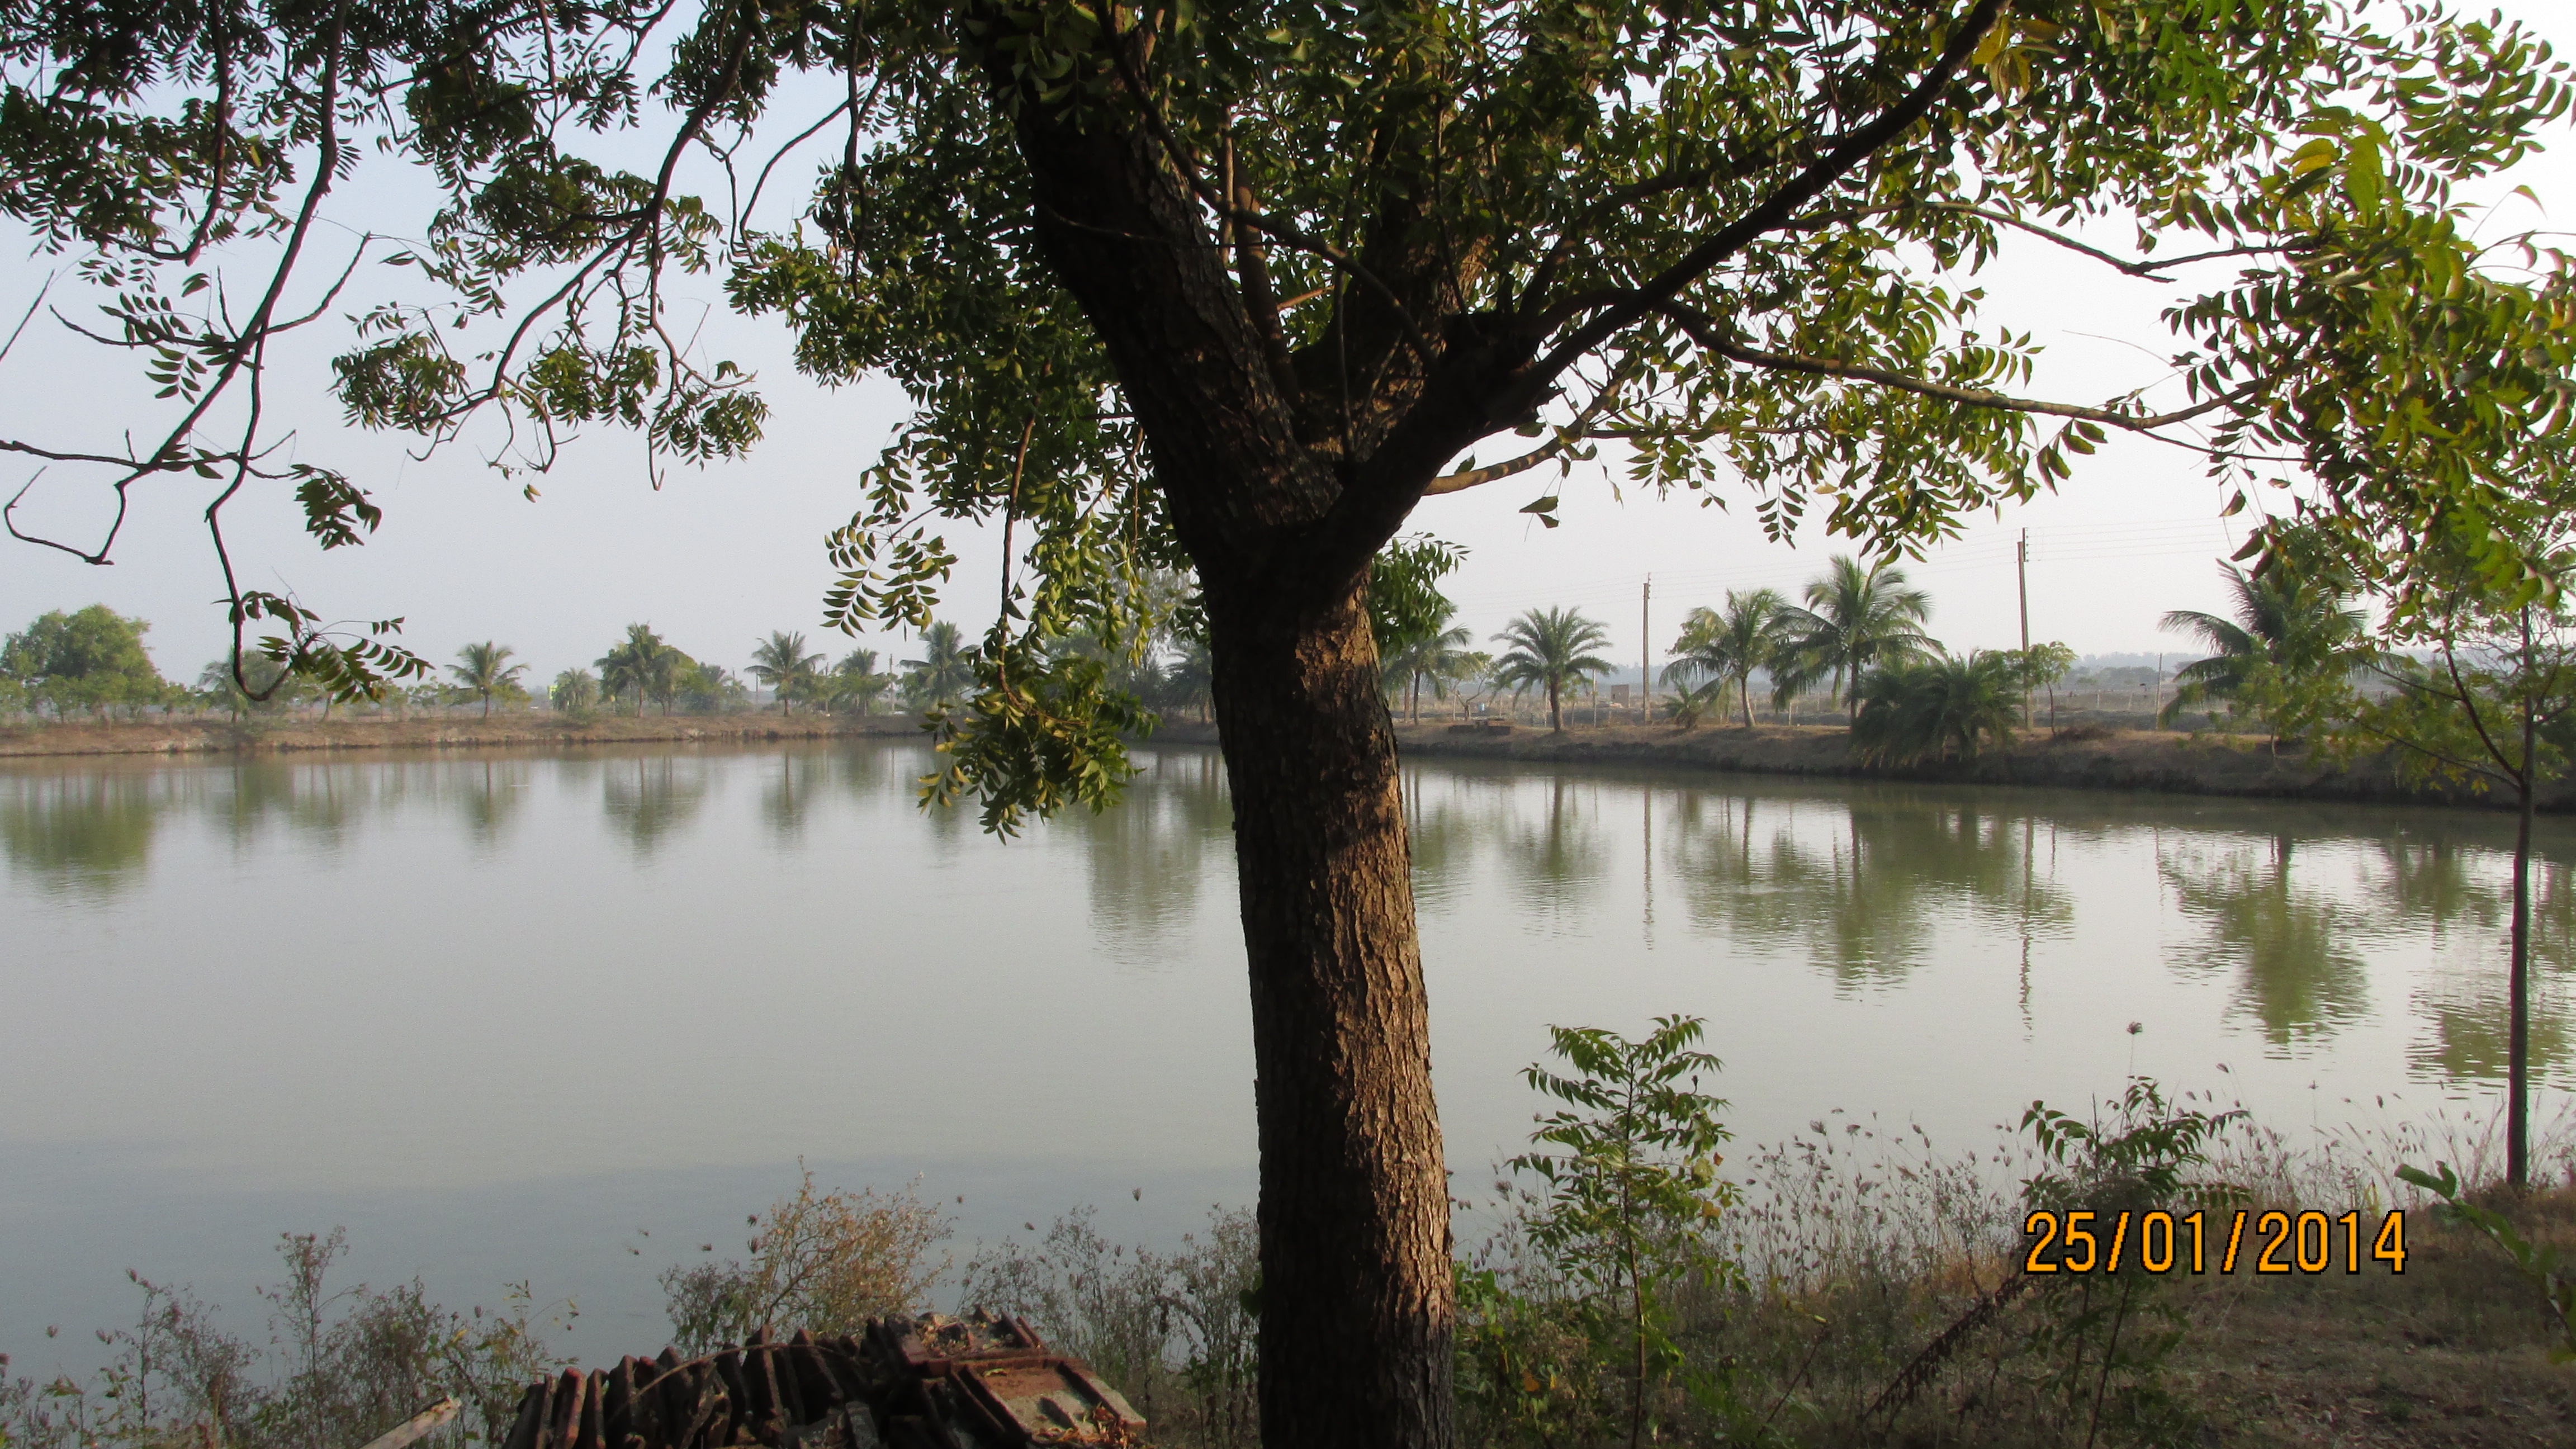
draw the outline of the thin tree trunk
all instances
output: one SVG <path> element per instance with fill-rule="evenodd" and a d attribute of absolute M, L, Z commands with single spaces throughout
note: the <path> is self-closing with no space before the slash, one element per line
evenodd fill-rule
<path fill-rule="evenodd" d="M 2517 1192 L 2528 1186 L 2528 1006 L 2529 868 L 2536 799 L 2537 772 L 2535 767 L 2536 703 L 2532 696 L 2532 644 L 2528 606 L 2522 612 L 2522 720 L 2517 833 L 2513 873 L 2513 897 L 2509 975 L 2508 1101 L 2507 1179 Z"/>
<path fill-rule="evenodd" d="M 1452 1443 L 1453 1293 L 1447 1186 L 1430 1076 L 1427 1021 L 1394 740 L 1360 590 L 1308 620 L 1278 618 L 1283 608 L 1218 587 L 1209 590 L 1216 709 L 1234 806 L 1239 889 L 1250 970 L 1260 1151 L 1262 1439 L 1267 1444 L 1399 1449 Z"/>

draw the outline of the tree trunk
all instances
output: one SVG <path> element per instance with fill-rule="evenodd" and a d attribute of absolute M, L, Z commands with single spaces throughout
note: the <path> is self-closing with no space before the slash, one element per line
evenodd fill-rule
<path fill-rule="evenodd" d="M 2538 778 L 2535 756 L 2536 728 L 2530 612 L 2527 605 L 2521 613 L 2521 747 L 2518 776 L 2518 825 L 2514 860 L 2509 981 L 2507 1181 L 2517 1191 L 2528 1187 L 2528 1046 L 2529 870 Z"/>
<path fill-rule="evenodd" d="M 1360 590 L 1316 616 L 1210 581 L 1215 707 L 1232 794 L 1242 913 L 1250 973 L 1261 1167 L 1261 1425 L 1264 1444 L 1416 1449 L 1452 1443 L 1453 1288 L 1446 1170 L 1431 1087 L 1427 1023 L 1394 740 Z"/>

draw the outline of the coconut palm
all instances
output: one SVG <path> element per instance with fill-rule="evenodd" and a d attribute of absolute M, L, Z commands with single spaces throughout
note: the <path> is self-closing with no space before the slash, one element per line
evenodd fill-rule
<path fill-rule="evenodd" d="M 2179 689 L 2158 715 L 2160 725 L 2186 705 L 2235 697 L 2257 678 L 2268 674 L 2300 681 L 2361 666 L 2372 656 L 2363 636 L 2368 622 L 2363 610 L 2350 604 L 2351 592 L 2345 579 L 2299 568 L 2285 558 L 2260 575 L 2250 575 L 2232 564 L 2221 564 L 2234 599 L 2233 620 L 2194 610 L 2169 611 L 2160 623 L 2163 629 L 2197 636 L 2215 652 L 2176 671 Z"/>
<path fill-rule="evenodd" d="M 1664 684 L 1682 687 L 1704 680 L 1721 685 L 1731 680 L 1740 699 L 1744 727 L 1753 726 L 1748 683 L 1752 672 L 1772 666 L 1791 637 L 1791 606 L 1777 590 L 1763 588 L 1746 591 L 1727 591 L 1723 612 L 1701 607 L 1686 615 L 1681 635 L 1673 647 L 1674 661 L 1661 673 Z"/>
<path fill-rule="evenodd" d="M 647 696 L 663 699 L 667 713 L 669 697 L 676 692 L 679 652 L 660 637 L 647 623 L 630 624 L 622 641 L 596 661 L 604 692 L 613 698 L 632 693 L 638 715 Z"/>
<path fill-rule="evenodd" d="M 1853 753 L 1865 763 L 1906 765 L 1932 758 L 1974 759 L 1984 739 L 2010 740 L 2029 673 L 2018 651 L 1978 651 L 1963 658 L 1906 659 L 1871 670 L 1855 691 L 1859 701 L 1852 729 Z"/>
<path fill-rule="evenodd" d="M 879 656 L 876 651 L 861 648 L 853 650 L 836 663 L 821 685 L 829 708 L 845 701 L 855 701 L 862 715 L 869 713 L 874 702 L 892 681 L 890 676 L 877 672 Z"/>
<path fill-rule="evenodd" d="M 1856 720 L 1859 680 L 1870 667 L 1937 655 L 1940 646 L 1919 627 L 1928 619 L 1931 601 L 1927 592 L 1909 587 L 1902 569 L 1887 563 L 1864 568 L 1848 555 L 1831 559 L 1827 574 L 1804 587 L 1805 608 L 1789 608 L 1784 626 L 1792 638 L 1772 661 L 1772 675 L 1783 699 L 1826 677 L 1832 679 L 1832 697 L 1842 697 Z"/>
<path fill-rule="evenodd" d="M 800 632 L 774 631 L 766 642 L 756 646 L 748 672 L 771 687 L 781 705 L 783 713 L 792 713 L 794 698 L 814 688 L 824 656 L 820 654 L 807 654 L 805 636 Z"/>
<path fill-rule="evenodd" d="M 1392 653 L 1381 661 L 1386 683 L 1408 696 L 1408 721 L 1418 723 L 1420 696 L 1424 682 L 1429 681 L 1435 699 L 1446 698 L 1449 684 L 1457 680 L 1468 656 L 1473 633 L 1464 626 L 1443 628 L 1454 615 L 1456 606 L 1443 598 L 1437 610 L 1433 630 L 1398 644 Z"/>
<path fill-rule="evenodd" d="M 484 718 L 488 718 L 494 694 L 506 695 L 519 690 L 518 678 L 526 671 L 526 664 L 508 664 L 516 652 L 510 647 L 487 641 L 480 643 L 470 643 L 461 649 L 456 664 L 449 666 L 448 671 L 462 689 L 478 694 L 482 702 Z"/>
<path fill-rule="evenodd" d="M 1561 692 L 1615 667 L 1609 661 L 1589 651 L 1608 647 L 1609 637 L 1603 625 L 1584 616 L 1578 609 L 1532 609 L 1510 622 L 1494 639 L 1511 647 L 1494 662 L 1493 679 L 1518 693 L 1531 688 L 1543 688 L 1547 697 L 1552 731 L 1561 732 Z"/>
<path fill-rule="evenodd" d="M 555 709 L 564 714 L 577 717 L 586 714 L 599 700 L 601 693 L 600 681 L 588 669 L 570 668 L 560 672 L 553 681 L 550 691 L 550 700 Z"/>
<path fill-rule="evenodd" d="M 922 635 L 923 658 L 904 661 L 906 672 L 902 686 L 907 699 L 918 707 L 952 701 L 973 683 L 975 649 L 965 643 L 959 627 L 947 621 L 936 621 L 927 626 Z"/>

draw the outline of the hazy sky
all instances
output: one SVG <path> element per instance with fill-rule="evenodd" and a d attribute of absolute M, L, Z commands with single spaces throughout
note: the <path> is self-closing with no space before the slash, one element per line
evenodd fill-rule
<path fill-rule="evenodd" d="M 824 391 L 793 372 L 781 327 L 726 314 L 712 278 L 681 279 L 680 325 L 702 311 L 710 352 L 755 365 L 774 411 L 766 439 L 747 460 L 702 471 L 677 468 L 653 491 L 638 438 L 605 428 L 581 438 L 528 502 L 469 445 L 414 461 L 398 439 L 345 429 L 326 392 L 328 339 L 277 369 L 272 405 L 299 430 L 294 455 L 346 469 L 385 508 L 385 527 L 367 546 L 322 556 L 305 542 L 286 492 L 237 501 L 227 528 L 247 587 L 289 588 L 331 618 L 407 617 L 407 641 L 442 664 L 469 639 L 512 643 L 539 679 L 597 657 L 629 621 L 648 620 L 694 656 L 738 668 L 768 630 L 799 627 L 834 655 L 858 642 L 905 657 L 910 641 L 880 634 L 853 641 L 820 630 L 820 597 L 832 578 L 822 540 L 855 507 L 857 479 L 901 415 L 901 397 L 883 384 Z M 2088 652 L 2187 650 L 2155 622 L 2170 607 L 2223 608 L 2216 561 L 2237 543 L 2195 454 L 2117 438 L 2055 495 L 1970 522 L 1965 537 L 1908 569 L 1934 596 L 1933 632 L 1955 649 L 2017 642 L 2012 540 L 2029 529 L 2032 634 Z M 1725 513 L 1686 498 L 1619 497 L 1595 465 L 1565 480 L 1556 531 L 1516 511 L 1557 486 L 1552 470 L 1425 502 L 1409 526 L 1467 545 L 1470 559 L 1447 587 L 1479 636 L 1530 605 L 1578 605 L 1608 624 L 1623 662 L 1640 652 L 1639 585 L 1654 576 L 1653 644 L 1660 656 L 1685 610 L 1754 584 L 1793 589 L 1849 544 L 1812 528 L 1795 549 L 1766 542 L 1739 487 Z M 166 674 L 187 679 L 224 647 L 219 575 L 199 518 L 206 486 L 191 478 L 140 484 L 113 568 L 0 539 L 0 628 L 16 629 L 41 611 L 98 602 L 153 621 L 148 641 Z M 1978 279 L 1991 293 L 1987 322 L 2033 331 L 2046 349 L 2035 393 L 2086 402 L 2163 378 L 2173 342 L 2156 315 L 2178 292 L 2028 244 Z M 114 436 L 137 391 L 96 349 L 63 346 L 41 314 L 0 368 L 9 431 L 92 447 Z M 992 618 L 998 542 L 979 530 L 949 530 L 962 561 L 946 613 L 977 632 Z M 99 496 L 51 476 L 38 481 L 19 517 L 76 535 L 105 521 Z M 2494 189 L 2528 183 L 2552 214 L 2576 200 L 2576 148 L 2562 143 Z M 14 325 L 56 263 L 13 246 L 0 265 L 0 330 Z M 345 226 L 417 227 L 415 196 L 384 188 L 353 193 Z M 2576 39 L 2571 8 L 2517 0 L 2502 7 L 2560 42 Z M 2506 200 L 2484 227 L 2518 230 L 2539 220 L 2527 201 Z M 16 461 L 0 469 L 13 490 L 36 470 Z"/>

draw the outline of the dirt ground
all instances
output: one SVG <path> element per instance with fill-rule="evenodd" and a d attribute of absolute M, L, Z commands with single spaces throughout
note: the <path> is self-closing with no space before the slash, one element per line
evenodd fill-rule
<path fill-rule="evenodd" d="M 2375 1271 L 2210 1280 L 2193 1313 L 2195 1328 L 2178 1357 L 2179 1376 L 2205 1417 L 2204 1441 L 2231 1445 L 2346 1446 L 2350 1449 L 2576 1445 L 2576 1366 L 2547 1360 L 2555 1329 L 2539 1289 L 2518 1275 L 2500 1248 L 2468 1232 L 2410 1212 L 2409 1258 L 2402 1276 Z M 2533 1239 L 2576 1252 L 2576 1188 L 2536 1193 L 2506 1210 Z"/>

